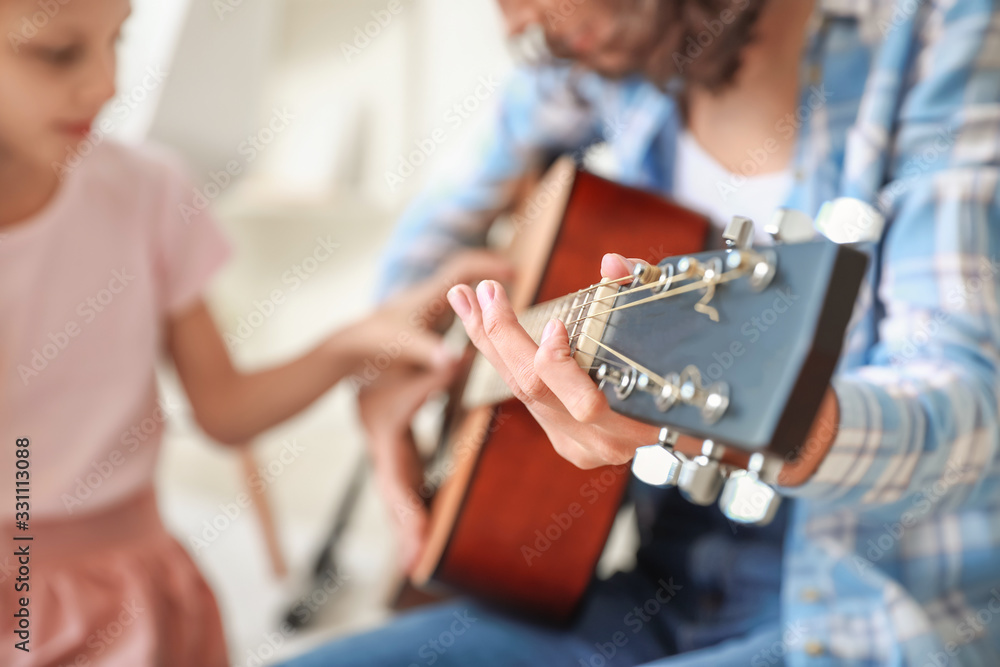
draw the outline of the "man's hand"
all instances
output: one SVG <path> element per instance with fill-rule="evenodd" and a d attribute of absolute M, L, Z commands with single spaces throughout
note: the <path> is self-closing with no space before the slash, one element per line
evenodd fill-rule
<path fill-rule="evenodd" d="M 359 391 L 359 413 L 370 445 L 378 486 L 393 518 L 400 547 L 400 562 L 407 571 L 411 570 L 423 549 L 428 523 L 425 493 L 421 493 L 423 482 L 423 465 L 410 428 L 413 417 L 430 395 L 445 388 L 452 380 L 458 365 L 451 362 L 434 364 L 392 364 Z M 407 340 L 431 341 L 421 349 L 430 354 L 432 360 L 439 360 L 442 353 L 439 333 L 450 325 L 453 315 L 445 296 L 452 286 L 489 278 L 506 281 L 512 278 L 512 270 L 508 262 L 494 253 L 483 250 L 471 250 L 455 255 L 429 279 L 394 296 L 380 310 L 382 331 L 407 332 Z M 379 335 L 375 329 L 368 331 L 368 348 Z M 387 346 L 394 350 L 391 334 Z"/>
<path fill-rule="evenodd" d="M 547 434 L 557 452 L 578 467 L 585 468 L 626 463 L 633 457 L 636 447 L 656 443 L 659 429 L 613 413 L 604 395 L 570 355 L 568 335 L 564 325 L 555 319 L 546 326 L 540 345 L 536 345 L 516 320 L 502 287 L 490 281 L 479 284 L 475 293 L 467 286 L 457 286 L 449 292 L 448 298 L 476 346 L 497 369 L 516 396 L 524 402 Z M 801 485 L 811 476 L 833 442 L 839 416 L 835 392 L 829 389 L 799 458 L 785 465 L 780 481 L 784 485 Z M 602 276 L 611 280 L 631 275 L 634 261 L 615 254 L 607 254 L 602 260 Z M 681 435 L 675 447 L 689 456 L 700 453 L 701 441 Z"/>
<path fill-rule="evenodd" d="M 554 320 L 547 325 L 540 345 L 536 345 L 518 322 L 502 287 L 494 281 L 483 281 L 474 292 L 465 285 L 455 286 L 448 294 L 449 301 L 461 319 L 472 341 L 494 366 L 517 397 L 524 402 L 546 433 L 558 453 L 578 467 L 591 468 L 611 464 L 622 464 L 632 459 L 636 448 L 656 442 L 659 429 L 613 413 L 604 395 L 571 356 L 567 330 L 561 322 Z M 602 264 L 602 274 L 609 278 L 622 278 L 630 273 L 631 265 L 619 255 L 606 255 Z"/>
<path fill-rule="evenodd" d="M 409 369 L 390 369 L 374 383 L 359 391 L 359 410 L 361 421 L 366 432 L 373 461 L 376 481 L 383 499 L 392 517 L 400 547 L 400 565 L 407 571 L 411 571 L 423 549 L 428 523 L 427 498 L 423 488 L 424 478 L 424 467 L 410 427 L 414 415 L 432 393 L 442 390 L 451 382 L 453 374 L 446 369 L 438 372 Z"/>

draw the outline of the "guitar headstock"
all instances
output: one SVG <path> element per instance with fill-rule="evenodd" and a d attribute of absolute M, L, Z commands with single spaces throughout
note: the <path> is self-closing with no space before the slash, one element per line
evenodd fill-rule
<path fill-rule="evenodd" d="M 785 457 L 805 441 L 835 368 L 867 263 L 867 256 L 858 250 L 823 239 L 792 243 L 812 234 L 811 221 L 801 214 L 787 211 L 783 225 L 768 225 L 775 239 L 790 241 L 760 248 L 751 247 L 753 222 L 739 217 L 726 229 L 726 249 L 665 259 L 656 266 L 639 264 L 630 281 L 607 281 L 586 291 L 588 296 L 568 323 L 578 360 L 600 384 L 613 410 L 632 418 L 663 427 L 660 446 L 637 456 L 636 467 L 659 457 L 652 474 L 664 483 L 677 483 L 691 501 L 709 505 L 722 491 L 724 511 L 728 508 L 736 521 L 757 522 L 771 518 L 776 499 L 758 511 L 738 511 L 734 497 L 740 487 L 773 480 Z M 706 441 L 700 456 L 687 459 L 671 449 L 678 433 Z M 728 449 L 750 454 L 749 470 L 736 470 L 722 461 Z"/>

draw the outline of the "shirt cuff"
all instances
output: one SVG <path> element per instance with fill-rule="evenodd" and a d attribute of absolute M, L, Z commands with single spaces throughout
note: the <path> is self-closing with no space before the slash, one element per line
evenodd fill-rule
<path fill-rule="evenodd" d="M 813 498 L 827 497 L 852 488 L 862 481 L 867 466 L 861 465 L 866 459 L 870 462 L 874 459 L 879 439 L 871 408 L 874 400 L 867 382 L 859 378 L 844 376 L 839 376 L 830 381 L 838 402 L 839 422 L 834 440 L 815 472 L 807 481 L 796 487 L 780 487 L 781 494 L 794 497 Z M 805 444 L 805 451 L 808 455 L 810 442 Z"/>

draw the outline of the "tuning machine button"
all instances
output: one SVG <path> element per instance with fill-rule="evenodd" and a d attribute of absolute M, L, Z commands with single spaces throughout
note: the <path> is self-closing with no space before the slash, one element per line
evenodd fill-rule
<path fill-rule="evenodd" d="M 727 248 L 734 249 L 747 249 L 752 246 L 755 229 L 754 228 L 754 222 L 749 218 L 742 216 L 734 216 L 722 234 Z"/>
<path fill-rule="evenodd" d="M 683 370 L 678 379 L 679 385 L 678 398 L 683 402 L 700 408 L 702 420 L 707 424 L 715 424 L 727 410 L 730 402 L 728 384 L 720 381 L 707 386 L 703 385 L 700 372 L 696 366 L 690 365 Z"/>
<path fill-rule="evenodd" d="M 669 289 L 674 279 L 675 271 L 673 264 L 667 263 L 662 266 L 653 265 L 643 261 L 639 261 L 635 265 L 632 272 L 633 280 L 631 287 L 652 286 L 653 293 L 659 293 Z"/>
<path fill-rule="evenodd" d="M 683 462 L 678 476 L 677 485 L 683 496 L 692 503 L 704 506 L 710 505 L 717 500 L 725 482 L 725 476 L 720 461 L 725 448 L 707 439 L 703 444 L 701 455 Z"/>
<path fill-rule="evenodd" d="M 707 386 L 703 386 L 700 372 L 696 366 L 690 365 L 680 373 L 673 372 L 664 376 L 662 384 L 650 378 L 644 373 L 638 375 L 635 385 L 641 392 L 652 395 L 657 409 L 662 412 L 666 412 L 673 408 L 678 402 L 699 408 L 703 422 L 710 425 L 716 423 L 726 412 L 730 404 L 729 387 L 727 383 L 719 381 Z"/>
<path fill-rule="evenodd" d="M 636 385 L 638 374 L 635 368 L 629 367 L 624 372 L 605 363 L 600 366 L 597 371 L 597 378 L 600 383 L 599 387 L 602 389 L 606 382 L 613 384 L 616 397 L 621 400 L 627 399 L 632 393 Z"/>
<path fill-rule="evenodd" d="M 760 480 L 761 474 L 768 462 L 764 454 L 758 452 L 751 456 L 747 470 L 733 471 L 726 482 L 719 500 L 719 506 L 725 516 L 736 523 L 748 525 L 766 525 L 772 521 L 781 503 L 781 498 L 773 487 Z"/>
<path fill-rule="evenodd" d="M 885 219 L 879 211 L 868 203 L 850 197 L 840 197 L 824 204 L 818 212 L 815 224 L 815 228 L 835 243 L 877 242 L 881 238 L 885 225 Z"/>
<path fill-rule="evenodd" d="M 777 254 L 772 250 L 765 250 L 757 254 L 749 280 L 749 284 L 754 291 L 760 292 L 770 285 L 776 273 L 777 263 Z"/>
<path fill-rule="evenodd" d="M 660 432 L 658 444 L 641 447 L 636 450 L 632 465 L 633 474 L 641 481 L 650 485 L 663 487 L 676 485 L 680 472 L 682 461 L 679 454 L 674 452 L 673 448 L 677 440 L 678 434 L 664 427 Z"/>
<path fill-rule="evenodd" d="M 812 219 L 806 214 L 794 209 L 780 208 L 775 211 L 770 221 L 765 226 L 765 230 L 772 238 L 775 243 L 793 244 L 808 241 L 815 236 L 815 230 Z"/>

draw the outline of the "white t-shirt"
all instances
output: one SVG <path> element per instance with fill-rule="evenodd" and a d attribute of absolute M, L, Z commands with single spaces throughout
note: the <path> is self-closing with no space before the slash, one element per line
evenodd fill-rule
<path fill-rule="evenodd" d="M 772 242 L 769 235 L 764 232 L 764 225 L 769 222 L 774 211 L 782 205 L 793 184 L 792 171 L 790 167 L 782 171 L 746 176 L 730 172 L 705 151 L 689 131 L 685 130 L 679 136 L 677 145 L 673 199 L 681 205 L 706 215 L 711 221 L 713 228 L 711 233 L 718 237 L 735 214 L 751 218 L 755 224 L 755 245 L 766 245 Z M 713 238 L 709 245 L 717 246 L 722 244 Z"/>

